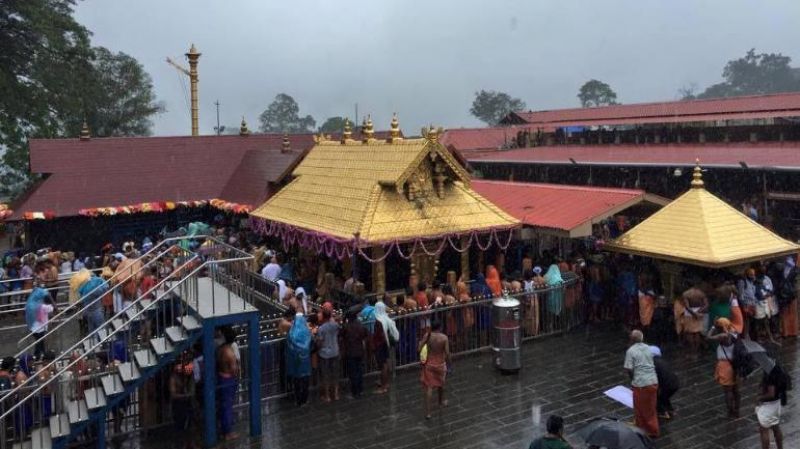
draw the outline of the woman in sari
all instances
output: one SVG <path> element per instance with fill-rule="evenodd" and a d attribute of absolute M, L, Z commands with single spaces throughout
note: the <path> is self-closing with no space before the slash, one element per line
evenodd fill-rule
<path fill-rule="evenodd" d="M 309 391 L 309 381 L 311 373 L 311 348 L 312 336 L 305 318 L 302 313 L 297 313 L 291 328 L 286 339 L 286 363 L 287 377 L 291 378 L 293 382 L 293 390 L 296 403 L 298 406 L 302 406 L 308 401 Z"/>
<path fill-rule="evenodd" d="M 564 300 L 563 289 L 561 288 L 563 281 L 559 267 L 553 263 L 548 269 L 544 277 L 548 289 L 546 305 L 546 310 L 550 316 L 549 331 L 555 331 L 555 321 L 560 318 L 563 310 Z"/>

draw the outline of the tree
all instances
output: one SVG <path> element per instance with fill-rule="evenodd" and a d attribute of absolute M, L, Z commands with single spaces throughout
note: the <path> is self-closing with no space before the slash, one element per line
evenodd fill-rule
<path fill-rule="evenodd" d="M 692 83 L 683 86 L 678 89 L 678 95 L 682 101 L 693 100 L 697 98 L 697 91 L 698 87 L 697 87 L 696 83 Z"/>
<path fill-rule="evenodd" d="M 795 74 L 790 64 L 792 59 L 779 53 L 764 53 L 756 54 L 754 49 L 750 49 L 744 57 L 729 61 L 724 68 L 722 75 L 724 81 L 708 87 L 705 91 L 698 95 L 698 98 L 708 98 L 729 97 L 745 95 L 759 95 L 784 92 L 800 91 L 800 79 Z"/>
<path fill-rule="evenodd" d="M 595 79 L 591 79 L 585 83 L 581 87 L 577 96 L 581 103 L 582 107 L 595 107 L 619 104 L 616 102 L 617 98 L 617 94 L 613 91 L 609 85 L 601 81 Z"/>
<path fill-rule="evenodd" d="M 274 100 L 260 116 L 260 130 L 263 132 L 279 132 L 288 133 L 311 132 L 316 124 L 315 120 L 309 115 L 301 118 L 299 115 L 299 106 L 293 98 L 285 93 L 281 93 L 276 96 Z"/>
<path fill-rule="evenodd" d="M 503 92 L 481 90 L 475 93 L 475 98 L 470 109 L 471 114 L 488 125 L 493 126 L 497 125 L 505 116 L 514 111 L 524 110 L 526 106 L 524 102 L 518 98 L 514 98 Z"/>
<path fill-rule="evenodd" d="M 13 197 L 30 183 L 27 140 L 33 138 L 78 137 L 83 120 L 87 120 L 93 135 L 147 135 L 150 131 L 149 117 L 163 108 L 155 100 L 150 79 L 135 59 L 121 53 L 114 54 L 103 48 L 91 48 L 88 30 L 72 19 L 75 0 L 11 0 L 0 3 L 0 153 L 2 157 L 0 195 Z"/>
<path fill-rule="evenodd" d="M 151 134 L 152 124 L 150 117 L 165 110 L 163 104 L 156 101 L 151 77 L 136 59 L 122 52 L 115 54 L 103 47 L 94 48 L 93 72 L 92 77 L 96 87 L 89 92 L 86 99 L 86 119 L 93 135 L 104 137 L 109 136 L 146 136 Z M 81 126 L 77 120 L 73 120 L 71 129 L 67 130 L 68 135 L 77 135 Z"/>
<path fill-rule="evenodd" d="M 340 132 L 344 129 L 346 117 L 335 116 L 337 117 L 330 117 L 319 127 L 318 131 L 322 133 L 336 133 Z"/>

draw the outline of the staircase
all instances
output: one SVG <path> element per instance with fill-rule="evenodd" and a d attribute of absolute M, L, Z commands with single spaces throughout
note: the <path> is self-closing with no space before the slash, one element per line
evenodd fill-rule
<path fill-rule="evenodd" d="M 204 238 L 203 251 L 184 255 L 176 269 L 97 329 L 72 344 L 52 361 L 45 362 L 30 379 L 14 388 L 0 399 L 0 422 L 15 425 L 15 414 L 20 415 L 25 408 L 32 410 L 40 409 L 31 429 L 14 429 L 11 439 L 7 433 L 0 443 L 1 448 L 40 449 L 63 448 L 91 427 L 97 436 L 97 447 L 105 447 L 106 420 L 116 407 L 125 406 L 125 400 L 161 371 L 168 367 L 202 337 L 205 345 L 213 347 L 213 323 L 220 318 L 227 322 L 246 316 L 250 323 L 257 323 L 258 311 L 217 281 L 220 273 L 235 277 L 245 270 L 249 255 L 211 238 Z M 75 374 L 78 366 L 106 355 L 110 363 L 88 382 L 92 385 L 78 396 L 67 400 L 59 400 L 59 378 Z M 42 411 L 43 397 L 52 397 L 52 415 Z M 65 321 L 78 318 L 79 314 L 74 314 Z M 204 347 L 206 356 L 214 354 Z M 214 388 L 212 380 L 206 388 Z M 204 377 L 213 371 L 204 371 Z"/>

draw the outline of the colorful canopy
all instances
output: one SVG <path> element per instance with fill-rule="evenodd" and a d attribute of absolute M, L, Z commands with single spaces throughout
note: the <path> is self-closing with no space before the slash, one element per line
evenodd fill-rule
<path fill-rule="evenodd" d="M 757 223 L 706 190 L 702 178 L 702 171 L 698 164 L 694 170 L 691 189 L 635 227 L 612 242 L 605 245 L 605 249 L 712 268 L 727 267 L 800 252 L 800 246 L 784 239 Z"/>

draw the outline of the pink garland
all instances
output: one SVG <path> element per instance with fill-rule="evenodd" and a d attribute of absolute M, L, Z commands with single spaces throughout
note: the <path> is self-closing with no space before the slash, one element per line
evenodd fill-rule
<path fill-rule="evenodd" d="M 344 239 L 282 223 L 251 217 L 250 222 L 251 229 L 263 235 L 270 235 L 280 239 L 286 251 L 294 245 L 298 245 L 323 254 L 330 258 L 342 259 L 349 258 L 354 254 L 358 254 L 371 263 L 378 263 L 386 260 L 394 248 L 398 255 L 405 260 L 410 260 L 417 251 L 417 245 L 427 256 L 436 256 L 441 254 L 447 244 L 459 254 L 469 250 L 474 241 L 476 247 L 482 251 L 489 249 L 493 242 L 502 250 L 506 250 L 510 244 L 513 237 L 513 229 L 505 228 L 493 228 L 488 231 L 488 239 L 485 245 L 481 244 L 478 231 L 434 237 L 422 238 L 417 238 L 411 241 L 412 245 L 411 251 L 406 255 L 402 250 L 402 242 L 396 239 L 382 242 L 374 242 L 384 247 L 384 254 L 378 258 L 371 258 L 359 244 L 357 239 Z M 430 250 L 425 244 L 425 240 L 430 241 L 441 240 L 437 248 Z M 469 238 L 464 246 L 459 248 L 453 240 L 460 240 L 467 235 Z M 500 232 L 504 230 L 508 231 L 508 236 L 504 244 L 500 239 Z"/>

